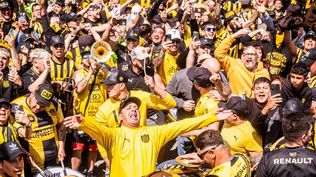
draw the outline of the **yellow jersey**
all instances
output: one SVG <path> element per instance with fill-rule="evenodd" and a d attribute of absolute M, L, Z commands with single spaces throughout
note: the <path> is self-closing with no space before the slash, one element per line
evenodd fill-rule
<path fill-rule="evenodd" d="M 31 154 L 33 159 L 38 166 L 42 169 L 48 166 L 56 165 L 57 162 L 58 142 L 57 125 L 62 123 L 64 118 L 61 109 L 60 105 L 57 103 L 52 103 L 48 106 L 47 106 L 45 110 L 39 113 L 35 114 L 32 112 L 27 102 L 28 95 L 17 98 L 10 103 L 13 104 L 18 104 L 23 106 L 23 109 L 32 123 L 32 131 L 31 138 L 25 142 L 20 144 L 23 144 L 25 149 Z M 35 172 L 38 170 L 34 167 L 31 172 Z"/>
<path fill-rule="evenodd" d="M 65 57 L 63 63 L 59 64 L 54 61 L 53 60 L 52 58 L 50 61 L 51 70 L 50 68 L 50 74 L 52 81 L 63 81 L 67 78 L 72 78 L 73 74 L 75 70 L 75 64 L 73 60 Z"/>
<path fill-rule="evenodd" d="M 9 120 L 8 123 L 5 125 L 0 126 L 0 144 L 1 144 L 8 141 L 13 141 L 18 142 L 18 135 L 19 137 L 18 130 L 19 128 L 23 128 L 24 127 L 20 124 L 16 122 L 12 123 Z"/>
<path fill-rule="evenodd" d="M 234 155 L 232 160 L 228 162 L 221 164 L 213 168 L 210 172 L 205 173 L 204 172 L 205 176 L 209 176 L 228 177 L 251 177 L 251 166 L 249 160 L 245 155 L 239 153 Z"/>
<path fill-rule="evenodd" d="M 162 64 L 158 67 L 157 71 L 159 75 L 160 75 L 162 80 L 165 85 L 169 85 L 168 84 L 171 80 L 175 73 L 180 69 L 177 64 L 177 59 L 179 55 L 179 52 L 178 54 L 174 56 L 170 54 L 170 53 L 166 51 L 165 54 Z"/>
<path fill-rule="evenodd" d="M 218 110 L 218 102 L 217 102 L 213 99 L 209 93 L 204 93 L 206 94 L 201 95 L 198 101 L 197 102 L 195 112 L 195 116 L 198 116 L 206 114 L 210 112 L 214 112 L 217 108 Z"/>
<path fill-rule="evenodd" d="M 97 113 L 99 108 L 105 101 L 107 97 L 106 86 L 105 84 L 101 83 L 106 77 L 106 74 L 101 70 L 100 69 L 97 75 L 92 75 L 89 80 L 89 82 L 85 88 L 81 93 L 74 92 L 74 114 L 81 114 L 86 117 L 91 118 L 95 120 L 96 113 Z M 78 70 L 79 74 L 77 75 L 80 79 L 78 80 L 83 80 L 89 72 L 82 68 Z M 105 108 L 105 112 L 109 109 Z M 92 86 L 93 84 L 93 88 L 91 88 Z"/>
<path fill-rule="evenodd" d="M 239 125 L 235 126 L 233 126 L 227 123 L 225 123 L 222 129 L 221 134 L 224 140 L 229 144 L 230 148 L 232 154 L 238 153 L 242 153 L 248 156 L 249 156 L 249 152 L 261 152 L 263 151 L 262 144 L 262 139 L 261 137 L 255 130 L 251 125 L 250 121 L 245 121 L 245 122 Z"/>
<path fill-rule="evenodd" d="M 150 126 L 146 127 L 130 128 L 123 126 L 119 128 L 109 128 L 105 126 L 100 126 L 100 123 L 97 122 L 90 119 L 83 119 L 78 129 L 85 132 L 92 137 L 96 139 L 98 143 L 104 147 L 108 153 L 108 157 L 111 162 L 110 176 L 117 177 L 138 177 L 145 176 L 155 171 L 157 159 L 161 148 L 169 141 L 181 134 L 185 132 L 204 127 L 218 120 L 214 114 L 208 114 L 191 119 L 187 119 L 160 126 Z"/>

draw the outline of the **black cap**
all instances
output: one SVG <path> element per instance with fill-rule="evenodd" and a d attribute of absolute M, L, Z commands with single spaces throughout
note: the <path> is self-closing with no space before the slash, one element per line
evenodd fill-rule
<path fill-rule="evenodd" d="M 126 39 L 131 39 L 137 41 L 139 40 L 139 31 L 134 29 L 132 29 L 128 31 L 126 35 Z"/>
<path fill-rule="evenodd" d="M 21 41 L 26 42 L 30 40 L 33 41 L 36 39 L 32 38 L 31 34 L 25 33 L 21 35 Z"/>
<path fill-rule="evenodd" d="M 91 47 L 95 41 L 93 37 L 92 36 L 87 34 L 85 34 L 81 35 L 78 39 L 79 47 L 82 55 L 83 54 L 86 53 L 90 53 L 91 49 Z"/>
<path fill-rule="evenodd" d="M 55 35 L 51 37 L 50 45 L 53 46 L 58 45 L 56 44 L 60 44 L 64 45 L 65 43 L 64 42 L 64 38 L 62 36 L 58 35 Z"/>
<path fill-rule="evenodd" d="M 244 97 L 238 96 L 231 96 L 227 102 L 226 103 L 220 102 L 217 107 L 224 108 L 224 110 L 230 110 L 237 115 L 242 117 L 245 118 L 246 118 L 249 112 L 248 109 L 247 102 L 246 102 Z"/>
<path fill-rule="evenodd" d="M 202 87 L 208 87 L 213 83 L 210 81 L 210 77 L 212 76 L 211 72 L 207 69 L 202 67 L 198 67 L 194 66 L 194 67 L 189 68 L 187 72 L 187 75 L 191 81 L 195 81 L 196 83 L 197 84 Z"/>
<path fill-rule="evenodd" d="M 73 12 L 71 12 L 71 13 L 63 15 L 62 17 L 64 22 L 69 23 L 67 22 L 75 21 L 75 23 L 78 19 L 78 16 Z"/>
<path fill-rule="evenodd" d="M 304 36 L 304 40 L 307 40 L 305 39 L 312 37 L 315 41 L 316 39 L 316 33 L 312 30 L 311 30 Z"/>
<path fill-rule="evenodd" d="M 62 7 L 66 6 L 65 5 L 64 0 L 58 0 L 54 3 Z"/>
<path fill-rule="evenodd" d="M 302 58 L 301 56 L 300 62 L 309 67 L 316 61 L 316 48 L 313 48 L 311 49 L 305 53 L 305 54 Z"/>
<path fill-rule="evenodd" d="M 152 23 L 162 24 L 160 23 L 162 23 L 162 19 L 161 19 L 160 15 L 155 15 L 152 19 Z"/>
<path fill-rule="evenodd" d="M 28 18 L 25 12 L 22 12 L 18 14 L 17 19 L 23 21 L 28 21 Z"/>
<path fill-rule="evenodd" d="M 303 109 L 304 111 L 304 107 L 303 103 L 297 98 L 296 97 L 289 99 L 285 104 L 283 108 L 283 114 L 286 116 L 290 114 L 295 113 L 302 112 Z"/>
<path fill-rule="evenodd" d="M 208 46 L 212 47 L 212 41 L 209 39 L 203 37 L 203 38 L 200 39 L 200 46 Z"/>
<path fill-rule="evenodd" d="M 3 9 L 8 8 L 6 7 L 10 7 L 8 2 L 6 1 L 2 1 L 4 2 L 0 2 L 0 10 Z"/>
<path fill-rule="evenodd" d="M 1 149 L 0 147 L 1 151 L 2 159 L 6 160 L 13 161 L 20 155 L 26 155 L 22 150 L 20 146 L 17 142 L 12 141 L 8 141 L 1 144 Z"/>
<path fill-rule="evenodd" d="M 105 83 L 107 85 L 114 85 L 114 84 L 126 82 L 126 77 L 124 77 L 124 75 L 122 71 L 116 68 L 112 68 L 110 72 L 108 73 L 107 78 L 102 82 Z"/>
<path fill-rule="evenodd" d="M 0 98 L 0 104 L 4 103 L 10 106 L 11 106 L 10 101 L 6 98 Z"/>
<path fill-rule="evenodd" d="M 139 108 L 141 104 L 141 100 L 139 98 L 135 97 L 130 97 L 126 99 L 125 99 L 121 102 L 119 112 L 126 106 L 128 105 L 128 103 L 132 102 L 136 104 L 138 107 Z"/>
<path fill-rule="evenodd" d="M 51 85 L 49 84 L 41 84 L 41 86 L 40 84 L 35 92 L 35 97 L 38 102 L 42 103 L 47 106 L 49 106 L 53 97 L 54 92 Z"/>

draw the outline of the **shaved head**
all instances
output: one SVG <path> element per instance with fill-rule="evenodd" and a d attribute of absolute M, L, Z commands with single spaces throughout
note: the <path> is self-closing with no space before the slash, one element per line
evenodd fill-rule
<path fill-rule="evenodd" d="M 220 64 L 217 59 L 216 59 L 210 55 L 209 56 L 206 60 L 205 60 L 202 62 L 201 67 L 207 68 L 212 74 L 217 74 L 219 73 L 221 69 Z"/>

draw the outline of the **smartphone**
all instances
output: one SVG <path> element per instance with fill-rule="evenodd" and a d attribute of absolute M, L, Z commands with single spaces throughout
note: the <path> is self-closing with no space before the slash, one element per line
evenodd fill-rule
<path fill-rule="evenodd" d="M 165 38 L 165 40 L 166 42 L 171 41 L 171 36 L 170 35 L 166 35 Z"/>
<path fill-rule="evenodd" d="M 120 21 L 120 25 L 126 26 L 125 25 L 127 24 L 127 20 L 125 19 L 121 19 Z"/>
<path fill-rule="evenodd" d="M 193 32 L 192 36 L 193 34 L 192 39 L 194 39 L 195 43 L 196 42 L 200 40 L 199 37 L 199 33 L 197 31 L 193 31 Z"/>
<path fill-rule="evenodd" d="M 279 84 L 271 84 L 271 93 L 272 97 L 274 95 L 280 94 L 281 93 L 281 89 Z"/>

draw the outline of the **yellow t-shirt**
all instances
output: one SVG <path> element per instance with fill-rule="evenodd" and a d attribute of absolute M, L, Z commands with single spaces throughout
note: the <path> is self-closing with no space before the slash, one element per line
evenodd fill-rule
<path fill-rule="evenodd" d="M 170 54 L 170 53 L 166 51 L 165 54 L 163 61 L 163 62 L 158 68 L 158 73 L 161 77 L 162 80 L 165 85 L 169 85 L 167 84 L 169 83 L 176 72 L 179 71 L 180 68 L 178 66 L 176 62 L 179 55 L 180 54 L 178 54 L 174 56 Z"/>
<path fill-rule="evenodd" d="M 147 175 L 151 173 L 155 170 L 157 160 L 160 149 L 170 140 L 185 132 L 196 129 L 201 128 L 210 124 L 217 120 L 216 116 L 213 114 L 209 114 L 191 119 L 187 119 L 160 126 L 153 126 L 134 128 L 130 128 L 123 126 L 119 128 L 109 128 L 105 126 L 102 126 L 97 122 L 90 119 L 83 119 L 79 127 L 80 130 L 82 130 L 94 138 L 107 150 L 109 159 L 111 162 L 110 176 L 117 177 L 139 177 Z"/>
<path fill-rule="evenodd" d="M 245 155 L 241 154 L 235 154 L 232 160 L 228 162 L 224 163 L 213 168 L 210 172 L 206 173 L 205 174 L 204 172 L 205 176 L 210 176 L 212 175 L 220 177 L 250 177 L 251 175 L 251 166 L 249 160 Z"/>
<path fill-rule="evenodd" d="M 176 103 L 171 95 L 169 94 L 163 99 L 162 99 L 158 96 L 154 94 L 139 90 L 132 90 L 129 92 L 129 96 L 134 97 L 136 97 L 143 101 L 139 109 L 140 111 L 140 126 L 142 126 L 146 125 L 147 113 L 147 109 L 166 110 L 171 109 L 176 106 Z M 121 121 L 119 117 L 119 109 L 121 101 L 115 100 L 113 98 L 109 98 L 100 106 L 98 111 L 96 114 L 96 121 L 102 125 L 112 128 L 119 127 L 121 123 Z M 107 155 L 103 147 L 98 144 L 98 148 L 100 153 L 102 157 L 106 157 Z"/>
<path fill-rule="evenodd" d="M 37 114 L 33 113 L 27 103 L 27 96 L 22 96 L 12 101 L 11 104 L 18 104 L 23 106 L 23 109 L 32 123 L 32 131 L 31 138 L 27 142 L 27 147 L 23 147 L 31 154 L 34 161 L 41 169 L 45 169 L 44 163 L 49 161 L 51 162 L 56 161 L 57 163 L 58 142 L 57 125 L 62 123 L 64 118 L 60 105 L 56 103 L 56 104 L 51 103 L 45 110 Z M 37 172 L 37 168 L 32 168 L 32 172 Z"/>
<path fill-rule="evenodd" d="M 262 139 L 260 135 L 256 132 L 249 121 L 245 121 L 242 125 L 233 126 L 227 123 L 225 123 L 222 129 L 221 134 L 224 140 L 229 144 L 230 148 L 232 154 L 238 153 L 242 153 L 248 156 L 249 156 L 249 152 L 259 152 L 263 151 L 262 146 Z"/>
<path fill-rule="evenodd" d="M 210 112 L 214 112 L 217 108 L 218 110 L 218 103 L 213 99 L 209 93 L 204 93 L 206 94 L 201 95 L 196 105 L 195 114 L 195 116 L 198 116 L 206 114 Z"/>

